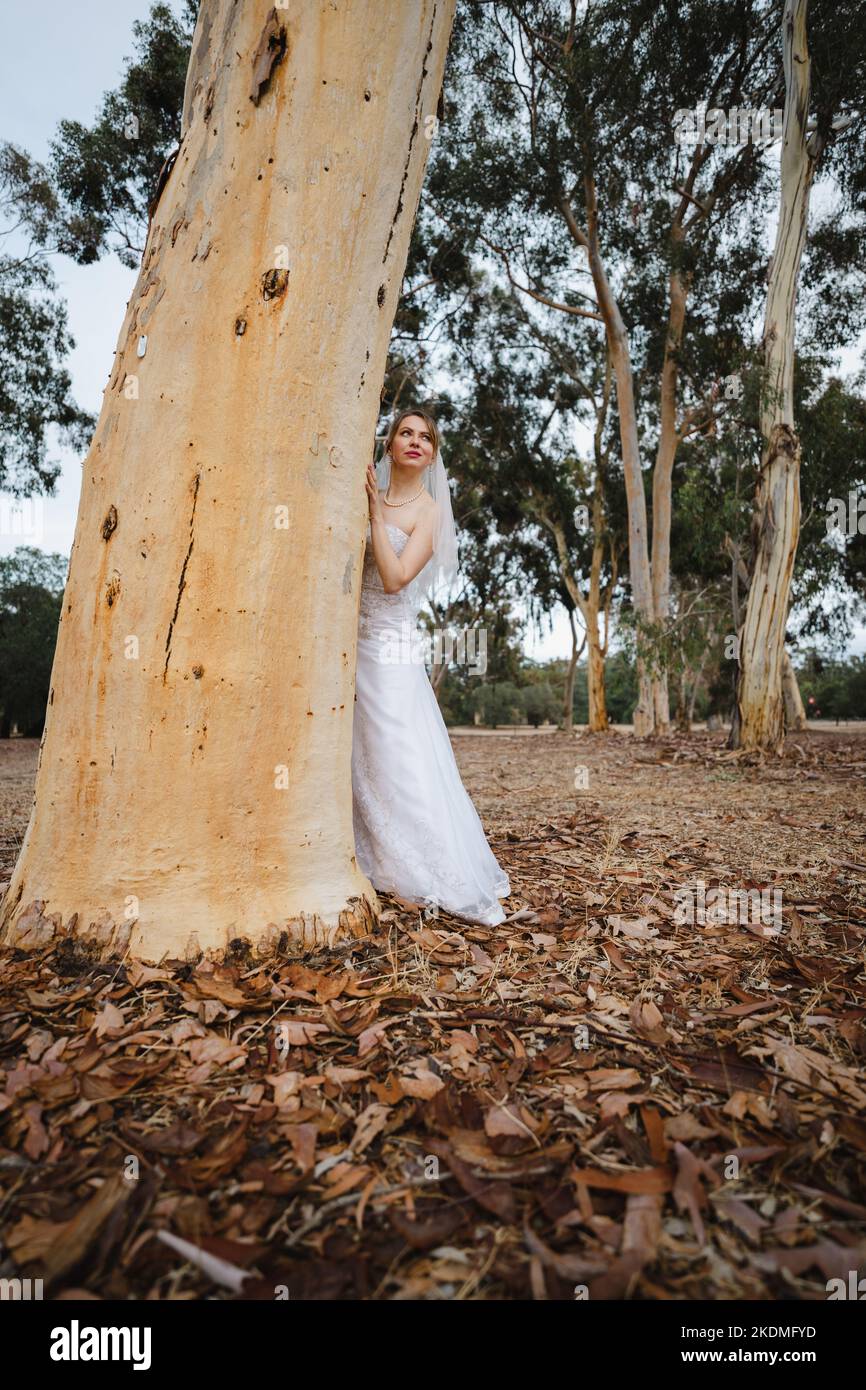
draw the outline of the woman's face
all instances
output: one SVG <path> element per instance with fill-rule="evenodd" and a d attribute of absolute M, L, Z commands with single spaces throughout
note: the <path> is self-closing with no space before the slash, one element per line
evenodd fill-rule
<path fill-rule="evenodd" d="M 422 470 L 432 463 L 434 456 L 433 436 L 423 417 L 410 414 L 401 421 L 390 447 L 390 452 L 395 463 L 407 468 Z"/>

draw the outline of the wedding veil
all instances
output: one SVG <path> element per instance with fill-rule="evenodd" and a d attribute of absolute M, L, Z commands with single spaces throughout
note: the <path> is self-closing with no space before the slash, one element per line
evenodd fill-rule
<path fill-rule="evenodd" d="M 453 515 L 449 483 L 442 458 L 440 441 L 433 463 L 424 470 L 424 485 L 437 504 L 438 513 L 434 530 L 432 556 L 413 582 L 417 592 L 432 600 L 440 589 L 447 592 L 457 575 L 459 560 L 457 536 Z M 391 458 L 384 450 L 376 465 L 377 487 L 386 491 L 390 482 Z"/>

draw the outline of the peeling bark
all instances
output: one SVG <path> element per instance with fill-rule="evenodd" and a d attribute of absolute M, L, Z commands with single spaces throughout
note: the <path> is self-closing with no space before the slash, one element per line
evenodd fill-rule
<path fill-rule="evenodd" d="M 281 25 L 276 9 L 272 9 L 262 30 L 256 50 L 253 56 L 253 73 L 250 100 L 257 106 L 269 87 L 274 67 L 284 58 L 287 47 L 286 29 Z"/>
<path fill-rule="evenodd" d="M 731 736 L 735 746 L 750 750 L 780 751 L 784 743 L 785 725 L 782 677 L 791 580 L 799 535 L 800 507 L 799 485 L 800 445 L 793 419 L 793 382 L 796 297 L 802 253 L 805 242 L 815 159 L 808 149 L 806 135 L 810 87 L 810 66 L 806 30 L 807 0 L 786 0 L 783 22 L 783 46 L 786 92 L 781 168 L 781 197 L 776 242 L 773 255 L 763 339 L 768 384 L 762 400 L 761 427 L 765 443 L 753 517 L 750 584 L 740 642 L 737 708 Z"/>

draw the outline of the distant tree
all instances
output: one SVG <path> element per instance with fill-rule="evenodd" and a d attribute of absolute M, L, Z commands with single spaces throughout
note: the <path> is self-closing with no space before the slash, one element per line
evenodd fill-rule
<path fill-rule="evenodd" d="M 511 725 L 520 723 L 523 719 L 522 692 L 512 681 L 501 681 L 484 685 L 477 690 L 473 698 L 473 705 L 480 715 L 483 724 L 494 728 L 500 725 Z"/>
<path fill-rule="evenodd" d="M 549 681 L 545 679 L 539 682 L 535 682 L 525 687 L 522 692 L 522 705 L 526 722 L 535 727 L 547 722 L 556 722 L 560 714 L 560 702 Z"/>
<path fill-rule="evenodd" d="M 47 554 L 32 547 L 18 547 L 12 556 L 0 558 L 0 737 L 8 738 L 14 726 L 25 737 L 39 737 L 43 729 L 67 565 L 67 561 L 59 554 Z"/>
<path fill-rule="evenodd" d="M 44 170 L 21 151 L 6 143 L 0 146 L 0 489 L 19 497 L 53 493 L 61 466 L 47 459 L 49 431 L 53 426 L 72 448 L 85 451 L 96 419 L 78 407 L 71 395 L 71 377 L 61 363 L 75 343 L 68 331 L 66 307 L 58 296 L 56 280 L 45 257 L 55 199 Z"/>

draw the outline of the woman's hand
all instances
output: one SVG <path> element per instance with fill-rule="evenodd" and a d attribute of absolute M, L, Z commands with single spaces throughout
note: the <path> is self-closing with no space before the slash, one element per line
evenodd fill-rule
<path fill-rule="evenodd" d="M 375 465 L 371 462 L 367 464 L 366 481 L 366 488 L 368 499 L 369 514 L 371 525 L 376 519 L 384 521 L 384 514 L 377 484 Z"/>

